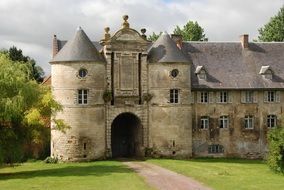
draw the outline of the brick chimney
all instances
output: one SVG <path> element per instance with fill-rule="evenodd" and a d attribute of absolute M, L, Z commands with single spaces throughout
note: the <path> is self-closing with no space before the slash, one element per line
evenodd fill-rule
<path fill-rule="evenodd" d="M 243 49 L 249 48 L 249 35 L 248 34 L 244 34 L 240 36 L 240 38 Z"/>
<path fill-rule="evenodd" d="M 171 37 L 175 42 L 178 48 L 181 49 L 182 47 L 182 35 L 176 34 L 171 34 Z"/>
<path fill-rule="evenodd" d="M 53 59 L 58 52 L 59 51 L 58 44 L 57 36 L 55 34 L 53 37 L 52 51 L 52 55 Z"/>

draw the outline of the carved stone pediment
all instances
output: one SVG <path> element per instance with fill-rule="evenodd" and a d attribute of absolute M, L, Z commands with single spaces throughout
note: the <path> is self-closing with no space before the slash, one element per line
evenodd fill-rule
<path fill-rule="evenodd" d="M 136 30 L 128 28 L 124 28 L 115 33 L 113 37 L 111 38 L 111 42 L 129 42 L 146 43 L 150 43 L 140 35 Z"/>

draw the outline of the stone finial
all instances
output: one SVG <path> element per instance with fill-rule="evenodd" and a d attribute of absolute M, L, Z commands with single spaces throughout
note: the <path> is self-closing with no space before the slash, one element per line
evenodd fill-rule
<path fill-rule="evenodd" d="M 147 38 L 146 34 L 145 36 L 146 30 L 147 29 L 143 28 L 141 30 L 142 35 L 141 35 L 145 40 Z"/>
<path fill-rule="evenodd" d="M 124 15 L 123 18 L 124 21 L 122 25 L 123 28 L 129 28 L 128 17 L 129 19 L 128 15 Z"/>
<path fill-rule="evenodd" d="M 107 27 L 104 29 L 105 31 L 104 39 L 105 38 L 104 40 L 106 41 L 110 39 L 111 35 L 109 33 L 110 29 L 111 28 Z"/>
<path fill-rule="evenodd" d="M 58 52 L 59 51 L 58 44 L 57 36 L 55 34 L 53 35 L 52 50 L 52 55 L 53 59 Z"/>

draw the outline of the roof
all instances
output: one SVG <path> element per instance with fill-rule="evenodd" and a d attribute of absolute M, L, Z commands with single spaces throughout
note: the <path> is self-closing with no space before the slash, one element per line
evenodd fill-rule
<path fill-rule="evenodd" d="M 76 32 L 73 38 L 67 42 L 68 43 L 62 41 L 58 41 L 59 51 L 56 55 L 51 61 L 52 62 L 64 62 L 83 61 L 89 61 L 102 62 L 103 58 L 98 51 L 94 45 L 90 40 L 86 34 L 82 29 L 83 28 L 79 27 Z"/>
<path fill-rule="evenodd" d="M 164 32 L 152 45 L 148 51 L 148 59 L 149 63 L 162 63 L 181 62 L 186 62 L 186 63 L 190 62 L 189 60 L 182 52 L 177 46 L 176 44 L 166 32 Z"/>
<path fill-rule="evenodd" d="M 252 88 L 257 89 L 273 88 L 277 89 L 284 88 L 284 42 L 264 43 L 249 43 L 249 48 L 243 49 L 240 42 L 184 42 L 182 50 L 186 53 L 193 64 L 191 69 L 192 89 L 248 89 Z M 259 72 L 263 66 L 270 66 L 273 70 L 273 78 L 270 80 L 266 79 L 259 74 Z M 196 68 L 201 65 L 206 68 L 207 76 L 207 80 L 199 80 L 195 73 Z"/>

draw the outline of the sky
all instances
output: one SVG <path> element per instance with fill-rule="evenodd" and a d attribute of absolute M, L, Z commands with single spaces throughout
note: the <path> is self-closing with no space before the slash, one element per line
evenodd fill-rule
<path fill-rule="evenodd" d="M 274 16 L 284 4 L 284 0 L 23 0 L 0 0 L 0 49 L 15 46 L 23 50 L 23 53 L 35 59 L 40 66 L 44 69 L 47 76 L 50 72 L 50 66 L 52 38 L 55 33 L 60 40 L 67 40 L 72 38 L 78 26 L 82 27 L 92 41 L 99 41 L 104 36 L 104 29 L 106 26 L 110 27 L 110 33 L 113 34 L 120 29 L 122 22 L 122 16 L 126 14 L 129 15 L 129 19 L 130 27 L 140 31 L 141 28 L 146 28 L 148 35 L 154 32 L 158 33 L 162 31 L 172 32 L 176 25 L 183 26 L 188 20 L 196 21 L 203 27 L 206 35 L 210 41 L 238 41 L 241 34 L 250 34 L 250 40 L 257 39 L 259 28 L 269 21 L 270 17 Z"/>

